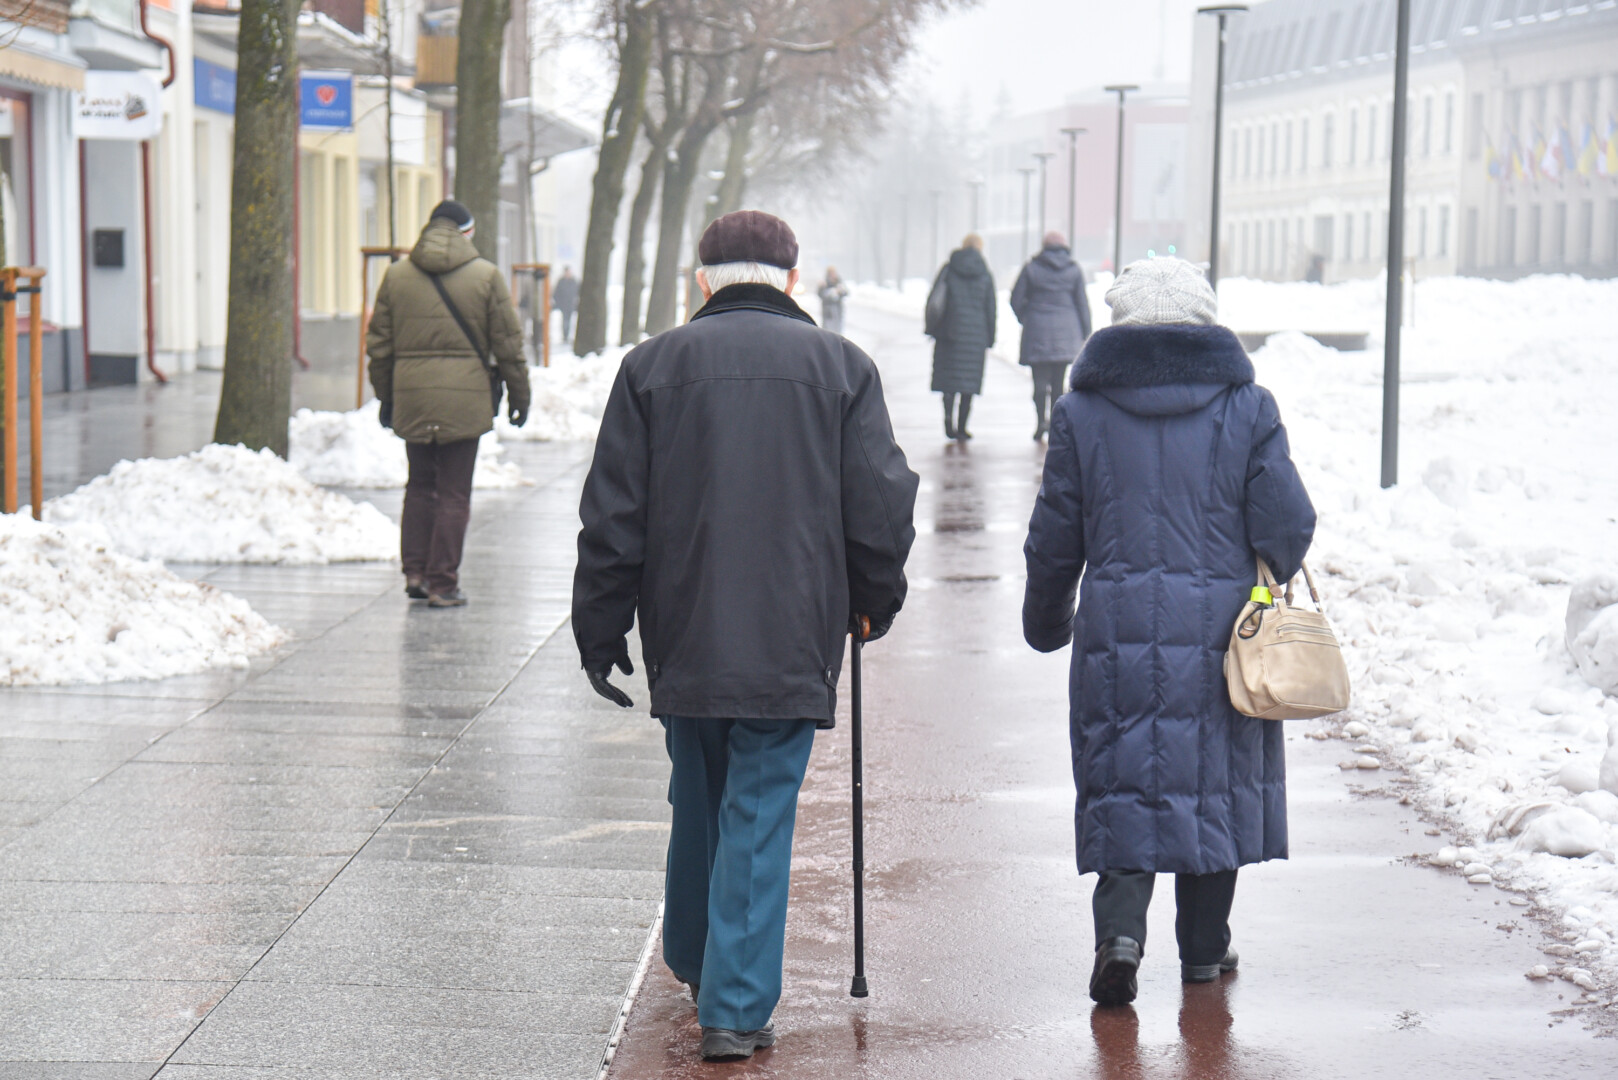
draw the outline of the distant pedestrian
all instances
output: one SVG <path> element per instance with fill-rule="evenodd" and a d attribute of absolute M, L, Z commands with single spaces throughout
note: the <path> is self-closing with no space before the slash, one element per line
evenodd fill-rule
<path fill-rule="evenodd" d="M 1228 922 L 1239 865 L 1287 857 L 1285 768 L 1282 724 L 1241 716 L 1231 706 L 1221 664 L 1235 620 L 1251 594 L 1258 557 L 1284 581 L 1297 574 L 1313 535 L 1316 515 L 1293 463 L 1274 397 L 1254 382 L 1254 370 L 1235 334 L 1215 324 L 1217 300 L 1200 270 L 1178 259 L 1151 259 L 1128 266 L 1107 294 L 1113 325 L 1094 334 L 1079 357 L 1070 392 L 1055 405 L 1044 476 L 1026 542 L 1025 638 L 1044 653 L 1072 644 L 1070 712 L 1078 870 L 1100 874 L 1093 898 L 1097 950 L 1089 993 L 1104 1005 L 1133 1001 L 1156 873 L 1175 873 L 1182 982 L 1210 982 L 1236 967 Z"/>
<path fill-rule="evenodd" d="M 476 225 L 465 205 L 447 199 L 436 206 L 408 259 L 393 263 L 382 279 L 367 336 L 371 383 L 380 402 L 381 422 L 405 440 L 409 469 L 401 522 L 401 554 L 407 594 L 436 608 L 463 606 L 467 601 L 458 584 L 479 439 L 492 428 L 503 386 L 508 396 L 510 423 L 521 428 L 531 403 L 527 369 L 522 352 L 522 332 L 505 280 L 496 265 L 480 257 L 471 241 Z"/>
<path fill-rule="evenodd" d="M 1022 328 L 1019 363 L 1032 369 L 1036 415 L 1035 441 L 1043 439 L 1048 434 L 1052 404 L 1063 392 L 1069 369 L 1093 328 L 1083 269 L 1071 256 L 1065 236 L 1055 231 L 1045 234 L 1042 252 L 1028 263 L 1020 273 L 1011 293 L 1010 305 Z"/>
<path fill-rule="evenodd" d="M 993 277 L 982 254 L 983 240 L 976 234 L 968 234 L 936 277 L 927 304 L 924 332 L 935 340 L 931 390 L 943 393 L 945 438 L 963 441 L 973 438 L 967 427 L 973 396 L 981 393 L 986 352 L 994 344 L 996 333 L 997 298 Z"/>
<path fill-rule="evenodd" d="M 844 332 L 844 312 L 845 300 L 850 290 L 840 277 L 835 267 L 828 266 L 824 280 L 818 291 L 822 314 L 821 326 L 825 329 L 840 335 Z"/>
<path fill-rule="evenodd" d="M 718 217 L 699 240 L 697 280 L 706 301 L 690 322 L 643 342 L 624 359 L 609 398 L 583 494 L 572 622 L 584 669 L 597 693 L 626 708 L 633 702 L 608 680 L 613 668 L 632 674 L 627 634 L 638 621 L 653 714 L 663 722 L 672 769 L 663 944 L 664 961 L 697 1001 L 705 1059 L 744 1057 L 776 1041 L 770 1015 L 780 998 L 791 850 L 797 800 L 817 726 L 832 723 L 845 638 L 858 615 L 870 618 L 869 641 L 887 632 L 907 593 L 903 568 L 914 537 L 912 515 L 918 482 L 895 441 L 876 366 L 857 346 L 816 326 L 789 295 L 798 281 L 796 239 L 785 221 L 754 210 Z"/>
<path fill-rule="evenodd" d="M 552 304 L 561 315 L 563 344 L 571 342 L 573 321 L 577 310 L 579 295 L 579 283 L 570 266 L 564 266 L 562 274 L 555 284 L 552 293 Z"/>

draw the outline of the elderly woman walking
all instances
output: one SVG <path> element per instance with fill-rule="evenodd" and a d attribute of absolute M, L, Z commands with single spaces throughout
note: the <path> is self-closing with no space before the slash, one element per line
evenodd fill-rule
<path fill-rule="evenodd" d="M 1054 412 L 1042 484 L 1026 540 L 1025 636 L 1031 647 L 1049 653 L 1071 643 L 1070 716 L 1078 870 L 1100 874 L 1093 899 L 1097 948 L 1089 992 L 1102 1005 L 1133 1001 L 1156 873 L 1176 874 L 1177 935 L 1183 982 L 1208 982 L 1236 967 L 1228 920 L 1239 866 L 1288 855 L 1282 725 L 1239 715 L 1231 705 L 1221 665 L 1232 627 L 1251 590 L 1259 557 L 1284 581 L 1298 572 L 1313 535 L 1315 513 L 1289 454 L 1287 436 L 1271 393 L 1255 384 L 1253 368 L 1234 334 L 1215 324 L 1217 300 L 1200 270 L 1178 259 L 1153 259 L 1129 265 L 1106 295 L 1114 324 L 1091 337 Z"/>
<path fill-rule="evenodd" d="M 924 332 L 935 340 L 931 390 L 943 393 L 945 437 L 961 441 L 973 438 L 967 429 L 972 397 L 981 393 L 986 351 L 995 343 L 997 295 L 993 278 L 982 252 L 983 239 L 976 234 L 969 234 L 938 274 L 928 299 Z"/>
<path fill-rule="evenodd" d="M 1055 231 L 1045 234 L 1042 250 L 1021 271 L 1011 293 L 1010 305 L 1022 328 L 1019 363 L 1032 369 L 1037 422 L 1033 438 L 1041 441 L 1048 434 L 1052 405 L 1061 395 L 1069 368 L 1093 330 L 1084 270 L 1071 256 L 1066 237 Z"/>

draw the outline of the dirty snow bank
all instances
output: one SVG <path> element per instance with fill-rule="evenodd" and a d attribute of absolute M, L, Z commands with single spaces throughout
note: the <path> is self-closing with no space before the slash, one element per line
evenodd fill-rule
<path fill-rule="evenodd" d="M 529 419 L 523 428 L 512 428 L 503 415 L 496 421 L 496 431 L 501 439 L 513 441 L 594 441 L 610 391 L 628 347 L 612 347 L 600 354 L 583 358 L 553 350 L 551 367 L 530 368 L 532 399 Z"/>
<path fill-rule="evenodd" d="M 180 562 L 214 562 L 304 564 L 391 559 L 398 555 L 399 529 L 375 507 L 320 488 L 268 450 L 255 453 L 243 447 L 213 444 L 183 457 L 119 462 L 109 473 L 45 505 L 46 521 L 101 531 L 96 535 L 116 551 L 138 558 Z"/>
<path fill-rule="evenodd" d="M 180 579 L 155 562 L 144 562 L 113 552 L 82 528 L 38 523 L 23 515 L 0 515 L 0 686 L 51 685 L 162 678 L 224 667 L 245 669 L 251 658 L 280 644 L 285 635 L 254 612 L 246 602 L 209 586 Z"/>
<path fill-rule="evenodd" d="M 395 489 L 404 487 L 408 478 L 408 464 L 404 441 L 379 423 L 380 403 L 374 398 L 362 408 L 346 412 L 299 410 L 289 423 L 289 462 L 309 481 L 324 486 L 369 489 Z M 528 484 L 517 464 L 500 460 L 504 451 L 496 434 L 489 433 L 480 440 L 473 484 L 476 489 L 510 489 Z"/>
<path fill-rule="evenodd" d="M 1618 422 L 1618 368 L 1610 361 L 1618 344 L 1618 283 L 1544 276 L 1511 283 L 1446 278 L 1419 285 L 1416 327 L 1405 329 L 1401 485 L 1379 490 L 1381 352 L 1337 353 L 1298 333 L 1279 334 L 1254 356 L 1259 379 L 1277 395 L 1296 458 L 1320 515 L 1311 564 L 1326 573 L 1327 610 L 1345 643 L 1356 693 L 1342 733 L 1407 770 L 1416 802 L 1455 821 L 1472 844 L 1440 855 L 1473 882 L 1529 891 L 1561 921 L 1567 948 L 1547 970 L 1582 986 L 1618 982 L 1618 748 L 1618 701 L 1592 684 L 1611 671 L 1618 616 L 1596 584 L 1582 584 L 1578 632 L 1568 623 L 1572 586 L 1618 570 Z M 1373 281 L 1335 287 L 1237 281 L 1223 283 L 1227 319 L 1246 325 L 1376 329 L 1380 289 Z M 1574 657 L 1583 648 L 1589 679 Z"/>

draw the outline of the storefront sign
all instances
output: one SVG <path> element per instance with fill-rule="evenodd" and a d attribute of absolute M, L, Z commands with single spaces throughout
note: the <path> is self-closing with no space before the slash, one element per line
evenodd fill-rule
<path fill-rule="evenodd" d="M 194 62 L 194 104 L 199 107 L 233 115 L 236 91 L 236 70 L 196 58 Z"/>
<path fill-rule="evenodd" d="M 159 82 L 153 75 L 143 72 L 91 71 L 85 71 L 85 89 L 75 94 L 74 136 L 83 139 L 144 140 L 158 137 L 162 124 Z"/>
<path fill-rule="evenodd" d="M 353 85 L 352 74 L 348 72 L 305 72 L 301 74 L 300 93 L 300 113 L 301 125 L 307 128 L 345 129 L 353 127 Z"/>

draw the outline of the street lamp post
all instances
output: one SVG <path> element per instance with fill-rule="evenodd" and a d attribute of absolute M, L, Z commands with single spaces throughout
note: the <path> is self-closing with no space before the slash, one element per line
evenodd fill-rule
<path fill-rule="evenodd" d="M 1076 146 L 1078 136 L 1087 132 L 1088 128 L 1080 127 L 1061 128 L 1062 133 L 1069 137 L 1069 166 L 1070 178 L 1068 208 L 1068 224 L 1066 238 L 1070 247 L 1075 245 L 1076 216 L 1077 162 Z"/>
<path fill-rule="evenodd" d="M 979 232 L 980 226 L 980 201 L 981 189 L 985 186 L 985 181 L 981 179 L 967 181 L 967 186 L 972 190 L 970 215 L 971 225 L 971 231 L 975 234 Z"/>
<path fill-rule="evenodd" d="M 1411 0 L 1398 0 L 1390 179 L 1389 230 L 1387 249 L 1386 304 L 1381 485 L 1385 489 L 1397 484 L 1400 399 L 1400 354 L 1402 318 L 1405 174 L 1407 139 L 1408 85 Z"/>
<path fill-rule="evenodd" d="M 1019 253 L 1019 263 L 1027 261 L 1029 246 L 1030 204 L 1030 193 L 1032 176 L 1036 170 L 1031 167 L 1023 167 L 1018 170 L 1023 180 L 1023 203 L 1021 247 Z"/>
<path fill-rule="evenodd" d="M 1032 155 L 1039 163 L 1040 180 L 1039 195 L 1039 230 L 1042 238 L 1046 231 L 1047 183 L 1047 169 L 1049 160 L 1055 156 L 1054 152 L 1039 152 Z"/>
<path fill-rule="evenodd" d="M 1132 84 L 1118 84 L 1104 87 L 1105 92 L 1118 94 L 1118 129 L 1115 171 L 1115 206 L 1113 264 L 1112 270 L 1115 280 L 1121 271 L 1122 221 L 1122 190 L 1125 135 L 1125 98 L 1127 93 L 1140 90 L 1140 86 Z"/>
<path fill-rule="evenodd" d="M 1219 249 L 1221 220 L 1221 199 L 1224 71 L 1227 17 L 1232 14 L 1246 13 L 1247 5 L 1222 5 L 1198 8 L 1198 14 L 1215 14 L 1218 19 L 1218 35 L 1216 67 L 1215 108 L 1213 134 L 1212 175 L 1208 278 L 1210 285 L 1217 288 L 1219 269 Z"/>

